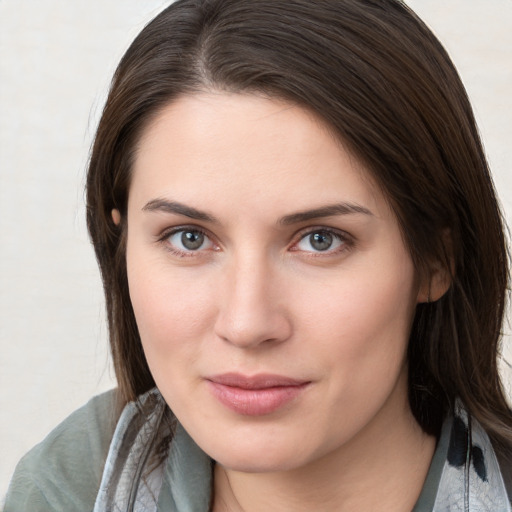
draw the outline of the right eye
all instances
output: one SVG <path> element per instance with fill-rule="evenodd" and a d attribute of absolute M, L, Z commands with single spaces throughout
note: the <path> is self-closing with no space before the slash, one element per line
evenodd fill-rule
<path fill-rule="evenodd" d="M 204 250 L 210 250 L 215 249 L 215 245 L 206 234 L 202 230 L 190 228 L 180 228 L 174 230 L 162 237 L 162 241 L 166 243 L 171 251 L 172 252 L 178 255 L 187 255 Z"/>

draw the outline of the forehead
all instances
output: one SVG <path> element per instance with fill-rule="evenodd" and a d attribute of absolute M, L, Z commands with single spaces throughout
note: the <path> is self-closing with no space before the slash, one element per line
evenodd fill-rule
<path fill-rule="evenodd" d="M 185 201 L 218 201 L 223 196 L 229 200 L 244 198 L 247 205 L 257 206 L 257 199 L 275 201 L 295 210 L 305 202 L 314 207 L 316 202 L 329 203 L 347 200 L 375 207 L 385 199 L 363 164 L 334 137 L 331 130 L 314 114 L 296 105 L 284 101 L 248 94 L 202 93 L 183 96 L 169 104 L 151 121 L 140 138 L 134 162 L 130 200 L 142 201 L 150 196 L 176 196 Z"/>

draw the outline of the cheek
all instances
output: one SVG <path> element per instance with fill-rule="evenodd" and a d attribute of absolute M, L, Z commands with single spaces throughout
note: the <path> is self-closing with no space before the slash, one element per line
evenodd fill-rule
<path fill-rule="evenodd" d="M 371 268 L 351 269 L 338 279 L 323 283 L 322 287 L 312 288 L 303 296 L 298 296 L 297 301 L 301 303 L 302 317 L 311 328 L 324 326 L 341 334 L 358 333 L 377 339 L 390 330 L 402 332 L 402 337 L 407 336 L 415 309 L 417 290 L 412 264 L 399 272 L 384 273 L 380 268 Z"/>
<path fill-rule="evenodd" d="M 144 350 L 150 366 L 161 365 L 178 361 L 180 354 L 192 356 L 199 348 L 211 316 L 213 299 L 204 292 L 205 283 L 200 279 L 189 280 L 184 272 L 172 272 L 166 264 L 156 260 L 137 258 L 137 254 L 128 252 L 127 264 L 129 288 L 129 292 Z"/>
<path fill-rule="evenodd" d="M 406 272 L 400 272 L 400 278 L 382 275 L 366 267 L 367 272 L 360 274 L 353 272 L 351 280 L 347 277 L 338 283 L 337 287 L 329 289 L 329 293 L 310 295 L 303 311 L 308 324 L 303 324 L 305 330 L 316 343 L 310 343 L 306 359 L 312 362 L 319 370 L 330 377 L 325 381 L 322 396 L 326 407 L 318 407 L 317 417 L 325 413 L 325 417 L 319 418 L 336 439 L 338 429 L 350 436 L 363 427 L 397 389 L 401 390 L 399 394 L 405 405 L 407 396 L 406 385 L 406 358 L 409 335 L 415 307 L 415 282 L 413 269 L 409 266 Z M 321 295 L 330 296 L 331 300 L 320 300 Z"/>
<path fill-rule="evenodd" d="M 337 282 L 326 283 L 325 287 L 320 291 L 308 293 L 307 300 L 301 298 L 303 326 L 317 344 L 310 346 L 312 359 L 322 353 L 322 362 L 329 367 L 333 373 L 355 392 L 369 386 L 374 381 L 378 387 L 378 381 L 391 383 L 404 367 L 409 336 L 416 304 L 417 287 L 414 270 L 410 261 L 406 258 L 402 265 L 397 266 L 392 272 L 385 272 L 384 267 L 366 265 L 361 272 L 354 268 Z"/>
<path fill-rule="evenodd" d="M 204 349 L 204 342 L 207 340 L 204 315 L 208 309 L 204 301 L 198 300 L 197 294 L 189 285 L 181 287 L 179 279 L 167 279 L 165 273 L 160 273 L 154 265 L 151 271 L 145 272 L 139 267 L 129 274 L 130 295 L 146 361 L 157 386 L 169 404 L 177 411 L 186 410 L 187 399 L 197 382 L 189 370 L 201 356 Z M 202 311 L 202 315 L 198 315 L 198 311 Z"/>

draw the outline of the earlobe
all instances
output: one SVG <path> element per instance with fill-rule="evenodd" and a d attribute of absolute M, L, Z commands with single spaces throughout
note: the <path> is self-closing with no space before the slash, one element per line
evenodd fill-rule
<path fill-rule="evenodd" d="M 437 268 L 433 270 L 420 288 L 417 303 L 430 303 L 435 302 L 444 296 L 451 286 L 452 278 L 449 269 L 445 268 Z"/>
<path fill-rule="evenodd" d="M 113 221 L 116 226 L 120 226 L 119 225 L 121 221 L 121 215 L 118 209 L 112 209 L 111 214 L 112 219 Z"/>
<path fill-rule="evenodd" d="M 450 230 L 446 229 L 442 233 L 441 238 L 443 246 L 443 256 L 438 260 L 431 263 L 429 269 L 425 274 L 424 280 L 422 279 L 417 301 L 419 303 L 430 303 L 435 302 L 444 296 L 452 284 L 455 268 L 453 246 Z"/>

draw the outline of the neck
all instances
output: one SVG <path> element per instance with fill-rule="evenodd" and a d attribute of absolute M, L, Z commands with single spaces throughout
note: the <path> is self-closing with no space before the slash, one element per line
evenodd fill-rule
<path fill-rule="evenodd" d="M 404 404 L 401 417 L 396 415 L 396 408 L 393 415 L 384 412 L 347 444 L 301 468 L 271 473 L 246 473 L 226 468 L 217 463 L 214 475 L 214 503 L 213 512 L 261 512 L 271 510 L 276 512 L 331 511 L 378 510 L 382 512 L 411 512 L 420 493 L 435 449 L 435 438 L 424 433 L 413 417 L 408 404 Z"/>

